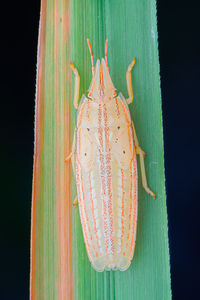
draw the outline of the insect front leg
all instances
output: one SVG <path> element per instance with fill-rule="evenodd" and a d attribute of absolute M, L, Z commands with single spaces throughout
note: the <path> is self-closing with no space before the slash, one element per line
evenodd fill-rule
<path fill-rule="evenodd" d="M 73 63 L 71 62 L 70 61 L 70 66 L 73 72 L 74 72 L 75 78 L 74 96 L 74 102 L 73 100 L 74 106 L 77 110 L 78 106 L 79 95 L 80 83 L 80 77 L 78 72 L 76 68 L 75 68 Z"/>
<path fill-rule="evenodd" d="M 144 158 L 146 155 L 146 153 L 140 148 L 136 133 L 133 121 L 132 122 L 133 131 L 134 135 L 134 139 L 136 148 L 136 152 L 139 156 L 140 158 L 140 163 L 142 179 L 142 183 L 143 187 L 147 193 L 148 193 L 154 198 L 157 196 L 152 192 L 148 186 L 146 176 L 145 166 L 144 162 Z"/>
<path fill-rule="evenodd" d="M 132 82 L 132 78 L 131 73 L 132 69 L 135 64 L 135 58 L 133 58 L 133 60 L 129 66 L 126 73 L 127 89 L 129 97 L 130 98 L 126 99 L 127 103 L 130 104 L 133 100 L 134 96 L 133 95 Z"/>

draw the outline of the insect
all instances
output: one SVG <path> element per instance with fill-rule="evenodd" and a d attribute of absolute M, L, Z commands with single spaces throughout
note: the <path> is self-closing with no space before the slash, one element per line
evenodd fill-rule
<path fill-rule="evenodd" d="M 72 150 L 71 154 L 66 158 L 66 162 L 72 159 L 72 163 L 76 178 L 77 192 L 77 198 L 79 209 L 84 239 L 89 259 L 94 269 L 100 272 L 106 270 L 119 270 L 124 271 L 129 267 L 133 257 L 136 237 L 137 217 L 138 185 L 137 164 L 136 155 L 138 154 L 140 158 L 140 162 L 142 178 L 142 183 L 145 190 L 155 199 L 155 195 L 148 187 L 145 173 L 144 158 L 145 154 L 139 145 L 135 129 L 128 106 L 133 100 L 133 96 L 131 71 L 135 63 L 135 57 L 129 66 L 126 74 L 127 86 L 129 98 L 125 99 L 121 93 L 117 93 L 110 76 L 109 72 L 107 55 L 108 45 L 108 40 L 106 40 L 105 47 L 105 58 L 97 59 L 96 66 L 94 64 L 94 59 L 90 41 L 87 39 L 89 50 L 91 55 L 92 71 L 92 80 L 87 96 L 83 95 L 78 104 L 79 94 L 80 78 L 77 70 L 71 61 L 70 66 L 75 75 L 74 105 L 77 110 L 77 119 Z"/>

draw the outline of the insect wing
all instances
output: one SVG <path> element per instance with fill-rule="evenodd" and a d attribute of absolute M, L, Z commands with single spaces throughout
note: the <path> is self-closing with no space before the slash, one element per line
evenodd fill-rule
<path fill-rule="evenodd" d="M 82 168 L 89 171 L 92 167 L 94 161 L 94 157 L 96 145 L 95 145 L 87 131 L 87 129 L 83 128 L 79 128 L 77 131 L 77 158 Z"/>
<path fill-rule="evenodd" d="M 116 114 L 115 118 L 112 116 L 115 121 L 110 128 L 112 138 L 111 142 L 112 164 L 112 176 L 113 196 L 112 201 L 114 216 L 113 222 L 114 224 L 114 236 L 116 253 L 115 256 L 115 266 L 122 271 L 126 270 L 129 266 L 134 253 L 137 223 L 137 211 L 138 207 L 137 200 L 137 184 L 138 180 L 137 175 L 137 165 L 135 145 L 133 137 L 132 122 L 128 106 L 122 94 L 120 94 L 115 98 Z"/>

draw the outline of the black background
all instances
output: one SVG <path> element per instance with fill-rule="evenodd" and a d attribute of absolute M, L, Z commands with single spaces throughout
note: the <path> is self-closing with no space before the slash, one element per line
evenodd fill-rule
<path fill-rule="evenodd" d="M 170 253 L 171 265 L 171 272 L 173 299 L 199 299 L 200 239 L 199 233 L 200 221 L 199 176 L 200 170 L 199 155 L 199 111 L 200 107 L 199 90 L 200 83 L 199 78 L 199 7 L 195 6 L 193 1 L 160 1 L 158 3 L 158 23 L 162 94 L 165 148 L 165 159 Z M 0 58 L 1 64 L 1 120 L 1 178 L 0 203 L 1 207 L 0 228 L 1 232 L 0 239 L 1 262 L 0 267 L 0 299 L 28 299 L 29 292 L 30 228 L 31 194 L 32 176 L 34 128 L 34 107 L 38 29 L 40 4 L 39 0 L 29 1 L 21 0 L 1 6 L 1 34 L 0 38 L 2 54 Z"/>

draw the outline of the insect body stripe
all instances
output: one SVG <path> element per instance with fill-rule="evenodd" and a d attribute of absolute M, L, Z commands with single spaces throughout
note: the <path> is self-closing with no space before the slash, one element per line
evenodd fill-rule
<path fill-rule="evenodd" d="M 78 118 L 77 127 L 79 127 L 82 120 L 84 109 L 84 104 L 83 102 L 80 108 Z"/>
<path fill-rule="evenodd" d="M 126 121 L 129 125 L 130 122 L 130 119 L 128 114 L 127 111 L 127 110 L 124 104 L 121 102 L 124 113 L 126 120 Z"/>
<path fill-rule="evenodd" d="M 91 261 L 92 257 L 92 255 L 88 238 L 87 231 L 87 218 L 84 209 L 84 192 L 83 190 L 81 168 L 80 164 L 77 161 L 76 176 L 78 191 L 79 196 L 80 194 L 79 203 L 81 217 L 81 221 L 83 228 L 83 232 L 86 244 L 87 245 L 88 255 Z"/>
<path fill-rule="evenodd" d="M 123 244 L 124 228 L 124 201 L 125 197 L 124 184 L 124 173 L 122 169 L 121 169 L 122 185 L 122 206 L 121 221 L 122 228 L 121 232 L 122 230 L 121 235 L 121 249 L 122 251 Z"/>
<path fill-rule="evenodd" d="M 128 135 L 130 150 L 132 154 L 133 152 L 133 145 L 131 135 L 132 135 L 132 131 L 130 129 L 130 120 L 128 115 L 127 110 L 124 104 L 122 102 L 122 106 L 126 120 L 127 124 Z"/>
<path fill-rule="evenodd" d="M 136 164 L 136 160 L 131 162 L 131 175 L 132 179 L 131 188 L 131 194 L 132 200 L 131 205 L 133 205 L 133 215 L 131 219 L 131 223 L 133 227 L 132 231 L 132 236 L 130 250 L 129 259 L 132 259 L 133 254 L 135 245 L 136 234 L 137 224 L 137 173 Z M 133 195 L 133 191 L 134 189 L 134 193 Z"/>
<path fill-rule="evenodd" d="M 119 118 L 120 117 L 120 113 L 118 100 L 116 96 L 115 101 L 115 102 L 117 110 L 117 117 Z"/>
<path fill-rule="evenodd" d="M 114 255 L 114 247 L 113 228 L 113 216 L 112 197 L 112 193 L 111 166 L 111 155 L 110 153 L 106 155 L 104 155 L 105 166 L 107 171 L 105 172 L 106 176 L 106 182 L 108 201 L 108 223 L 109 225 L 108 229 L 109 235 L 109 253 L 113 253 L 111 254 Z M 108 151 L 107 147 L 105 147 L 109 145 L 109 129 L 107 125 L 107 120 L 108 118 L 107 111 L 105 103 L 103 105 L 103 122 L 105 127 L 104 128 L 104 148 L 103 146 L 104 151 Z"/>
<path fill-rule="evenodd" d="M 133 173 L 132 162 L 131 160 L 130 167 L 130 172 L 131 176 L 130 181 L 130 197 L 131 201 L 130 204 L 129 219 L 129 231 L 131 230 L 132 233 L 134 230 L 134 224 L 132 219 L 133 213 L 133 201 L 134 203 L 133 194 L 133 188 L 134 190 L 133 181 Z M 128 242 L 127 241 L 126 247 L 128 246 Z"/>
<path fill-rule="evenodd" d="M 131 133 L 130 125 L 127 125 L 128 135 L 129 143 L 130 151 L 133 155 L 133 143 L 131 137 L 132 131 Z"/>
<path fill-rule="evenodd" d="M 107 253 L 112 254 L 113 254 L 114 251 L 113 246 L 114 248 L 113 239 L 113 229 L 112 210 L 112 202 L 111 185 L 111 181 L 109 177 L 111 176 L 111 166 L 106 165 L 111 158 L 109 157 L 106 162 L 106 156 L 110 155 L 111 154 L 106 155 L 102 155 L 101 153 L 99 154 L 100 158 L 100 163 L 101 183 L 102 188 L 103 208 L 104 227 L 104 231 L 105 241 Z"/>
<path fill-rule="evenodd" d="M 111 169 L 111 154 L 106 152 L 108 149 L 106 148 L 109 143 L 109 130 L 107 126 L 107 113 L 106 106 L 104 103 L 103 108 L 100 102 L 99 107 L 98 116 L 99 126 L 99 141 L 101 146 L 101 150 L 99 153 L 100 170 L 103 205 L 104 230 L 104 233 L 106 249 L 107 254 L 111 254 L 111 257 L 114 253 L 114 248 L 113 227 L 113 219 L 112 212 L 113 214 L 112 202 Z"/>
<path fill-rule="evenodd" d="M 94 212 L 94 204 L 93 200 L 95 197 L 93 199 L 93 188 L 91 178 L 92 175 L 90 174 L 92 173 L 90 170 L 89 174 L 89 178 L 90 190 L 90 198 L 92 206 L 92 214 L 94 226 L 94 230 L 97 244 L 97 247 L 100 249 L 99 239 L 98 234 L 96 222 L 96 218 Z"/>
<path fill-rule="evenodd" d="M 131 259 L 132 259 L 134 250 L 136 237 L 137 223 L 137 218 L 138 204 L 137 200 L 138 194 L 137 196 L 138 190 L 137 184 L 138 184 L 137 174 L 136 161 L 135 162 L 133 166 L 134 166 L 134 188 L 135 186 L 134 191 L 134 217 L 133 221 L 134 225 L 134 233 L 132 237 L 131 247 L 132 255 Z"/>
<path fill-rule="evenodd" d="M 90 117 L 90 112 L 89 114 L 90 110 L 90 101 L 87 101 L 87 108 L 86 111 L 88 120 Z"/>
<path fill-rule="evenodd" d="M 77 135 L 78 145 L 78 153 L 80 154 L 81 140 L 81 131 L 80 129 L 77 133 L 78 137 Z"/>
<path fill-rule="evenodd" d="M 122 173 L 120 168 L 118 171 L 117 177 L 118 181 L 117 190 L 118 208 L 118 214 L 117 216 L 119 217 L 118 224 L 118 232 L 116 233 L 117 237 L 117 248 L 116 252 L 119 253 L 121 252 L 121 242 L 122 224 L 122 219 L 120 218 L 122 214 L 122 205 L 123 207 L 122 200 L 123 187 L 122 184 Z"/>

